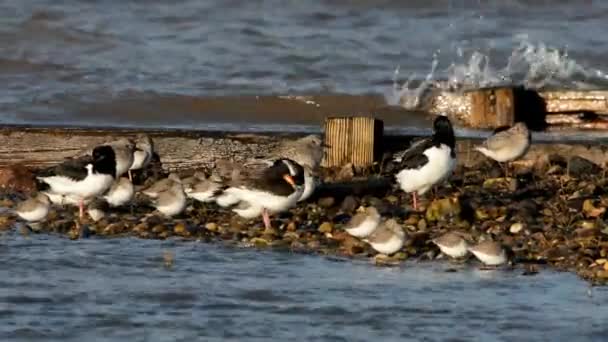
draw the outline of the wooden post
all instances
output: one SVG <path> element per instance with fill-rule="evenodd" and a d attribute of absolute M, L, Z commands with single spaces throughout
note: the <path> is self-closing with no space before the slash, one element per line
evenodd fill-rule
<path fill-rule="evenodd" d="M 364 167 L 372 165 L 377 154 L 383 127 L 382 122 L 371 117 L 335 117 L 325 119 L 325 141 L 329 146 L 323 163 L 325 167 L 331 167 L 342 166 L 351 162 L 356 167 Z"/>
<path fill-rule="evenodd" d="M 471 93 L 471 109 L 469 125 L 473 128 L 493 128 L 501 126 L 510 125 L 514 123 L 515 114 L 514 93 L 512 88 L 493 88 L 489 89 L 484 89 L 476 90 Z"/>

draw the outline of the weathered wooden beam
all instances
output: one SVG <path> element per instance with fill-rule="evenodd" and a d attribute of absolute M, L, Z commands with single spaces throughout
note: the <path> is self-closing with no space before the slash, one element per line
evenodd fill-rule
<path fill-rule="evenodd" d="M 66 158 L 81 155 L 95 145 L 114 140 L 120 137 L 134 137 L 138 133 L 145 133 L 150 135 L 155 143 L 155 148 L 161 159 L 163 166 L 167 171 L 208 167 L 220 159 L 246 160 L 248 157 L 268 154 L 282 136 L 263 134 L 224 134 L 217 132 L 183 131 L 171 131 L 144 129 L 140 130 L 128 129 L 99 129 L 27 128 L 5 127 L 0 132 L 0 167 L 16 163 L 21 163 L 27 166 L 38 167 L 52 165 Z"/>
<path fill-rule="evenodd" d="M 471 95 L 471 110 L 469 122 L 469 126 L 473 128 L 490 128 L 511 125 L 514 123 L 515 115 L 514 90 L 510 88 L 494 88 L 490 89 L 484 89 L 473 91 Z"/>
<path fill-rule="evenodd" d="M 601 120 L 586 117 L 581 119 L 579 113 L 593 113 L 601 116 L 608 115 L 608 90 L 578 91 L 565 90 L 543 91 L 538 91 L 517 87 L 502 88 L 480 89 L 464 92 L 455 92 L 440 90 L 435 90 L 428 98 L 428 102 L 423 105 L 424 109 L 434 114 L 445 113 L 459 125 L 474 128 L 492 128 L 504 125 L 509 125 L 518 120 L 531 120 L 536 124 L 537 128 L 541 128 L 540 122 L 547 116 L 549 120 L 547 124 L 551 125 L 557 122 L 561 125 L 566 124 L 573 128 L 605 130 L 607 124 Z M 568 115 L 579 116 L 571 120 L 564 117 Z"/>
<path fill-rule="evenodd" d="M 597 114 L 608 114 L 608 90 L 579 91 L 566 90 L 558 90 L 554 91 L 543 91 L 538 93 L 546 101 L 546 109 L 548 113 L 581 112 L 593 112 Z"/>
<path fill-rule="evenodd" d="M 344 165 L 350 163 L 356 167 L 364 167 L 372 165 L 375 159 L 382 134 L 382 122 L 372 117 L 336 117 L 332 118 L 327 118 L 325 122 L 325 141 L 329 146 L 322 166 L 329 167 L 335 167 Z"/>
<path fill-rule="evenodd" d="M 160 157 L 165 171 L 179 171 L 211 166 L 220 159 L 231 159 L 240 162 L 254 156 L 266 156 L 283 139 L 297 137 L 290 135 L 249 134 L 234 134 L 214 132 L 186 131 L 169 132 L 161 130 L 71 129 L 53 128 L 43 128 L 27 129 L 14 127 L 0 129 L 0 168 L 17 163 L 31 167 L 47 166 L 60 162 L 67 157 L 72 157 L 99 143 L 125 136 L 134 136 L 138 133 L 148 133 L 154 140 L 156 149 Z M 551 154 L 557 154 L 567 158 L 575 156 L 586 158 L 600 165 L 605 165 L 608 161 L 608 152 L 606 147 L 598 145 L 574 144 L 534 143 L 523 160 L 533 161 L 546 158 Z M 480 142 L 466 139 L 458 139 L 458 162 L 469 165 L 487 160 L 484 156 L 472 150 L 471 146 Z M 382 137 L 382 144 L 374 144 L 374 156 L 380 156 L 391 140 L 396 140 L 392 143 L 397 150 L 408 146 L 407 137 Z M 380 130 L 382 122 L 375 119 L 375 129 Z M 378 131 L 376 131 L 374 142 L 379 141 Z M 370 149 L 365 149 L 365 155 L 369 156 Z"/>

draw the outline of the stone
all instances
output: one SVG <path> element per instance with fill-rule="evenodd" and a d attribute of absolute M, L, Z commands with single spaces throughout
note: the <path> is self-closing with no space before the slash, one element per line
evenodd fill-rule
<path fill-rule="evenodd" d="M 518 187 L 518 183 L 517 179 L 513 178 L 489 178 L 484 181 L 482 186 L 484 189 L 496 191 L 508 191 L 512 192 L 516 191 Z"/>
<path fill-rule="evenodd" d="M 10 229 L 14 220 L 7 216 L 2 215 L 1 217 L 0 215 L 0 230 L 6 230 Z"/>
<path fill-rule="evenodd" d="M 293 221 L 292 221 L 288 223 L 285 230 L 289 232 L 295 232 L 297 229 L 297 224 Z"/>
<path fill-rule="evenodd" d="M 218 230 L 218 226 L 217 223 L 213 222 L 209 222 L 205 224 L 205 229 L 212 232 L 216 232 Z"/>
<path fill-rule="evenodd" d="M 582 209 L 584 213 L 587 217 L 594 218 L 598 217 L 604 214 L 607 208 L 603 207 L 599 207 L 599 208 L 594 206 L 593 200 L 589 199 L 586 199 L 583 203 Z"/>
<path fill-rule="evenodd" d="M 598 174 L 602 172 L 601 168 L 596 164 L 584 158 L 577 156 L 575 156 L 570 159 L 569 167 L 569 171 L 570 175 L 577 177 L 585 175 L 594 174 Z"/>
<path fill-rule="evenodd" d="M 345 181 L 352 180 L 355 174 L 355 172 L 354 167 L 352 163 L 349 163 L 345 165 L 338 171 L 337 177 L 336 175 L 337 180 L 341 181 Z"/>
<path fill-rule="evenodd" d="M 156 225 L 152 228 L 152 232 L 158 234 L 165 231 L 166 229 L 165 225 L 159 224 L 157 225 Z"/>
<path fill-rule="evenodd" d="M 426 230 L 427 226 L 427 223 L 425 219 L 420 219 L 417 224 L 417 228 L 419 231 L 423 231 Z"/>
<path fill-rule="evenodd" d="M 184 223 L 180 222 L 175 225 L 173 230 L 175 234 L 183 236 L 191 235 Z"/>
<path fill-rule="evenodd" d="M 518 222 L 516 222 L 511 225 L 509 229 L 509 232 L 513 234 L 516 234 L 522 231 L 524 227 L 522 223 Z"/>
<path fill-rule="evenodd" d="M 318 231 L 322 233 L 331 233 L 333 229 L 333 224 L 330 222 L 324 222 L 319 226 Z"/>
<path fill-rule="evenodd" d="M 341 211 L 344 212 L 350 213 L 355 211 L 359 205 L 359 203 L 357 199 L 353 196 L 348 196 L 346 197 L 345 197 L 341 205 Z"/>
<path fill-rule="evenodd" d="M 19 164 L 15 164 L 0 168 L 0 191 L 7 192 L 14 192 L 31 193 L 36 191 L 36 186 L 34 174 L 32 173 L 30 169 L 23 165 Z"/>
<path fill-rule="evenodd" d="M 430 222 L 437 221 L 443 221 L 453 217 L 457 217 L 460 213 L 461 209 L 460 204 L 457 198 L 446 198 L 442 199 L 437 199 L 430 203 L 426 211 L 426 220 Z"/>
<path fill-rule="evenodd" d="M 335 203 L 335 199 L 332 197 L 322 197 L 324 198 L 320 198 L 317 203 L 320 207 L 324 208 L 328 208 L 332 207 Z"/>
<path fill-rule="evenodd" d="M 398 203 L 399 199 L 397 196 L 394 195 L 390 195 L 385 198 L 390 204 L 394 204 L 393 205 Z"/>
<path fill-rule="evenodd" d="M 269 246 L 270 244 L 271 243 L 267 240 L 262 238 L 254 237 L 256 238 L 252 238 L 250 241 L 252 245 L 258 248 L 265 248 Z"/>

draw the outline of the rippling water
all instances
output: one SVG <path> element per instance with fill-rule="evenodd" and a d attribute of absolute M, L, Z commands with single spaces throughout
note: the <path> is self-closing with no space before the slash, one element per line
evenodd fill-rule
<path fill-rule="evenodd" d="M 481 271 L 474 267 L 453 266 L 447 263 L 410 263 L 394 268 L 379 268 L 364 261 L 334 260 L 318 256 L 235 248 L 197 242 L 126 239 L 95 239 L 71 241 L 56 236 L 34 235 L 26 237 L 11 234 L 1 238 L 0 249 L 0 340 L 5 341 L 127 341 L 258 340 L 340 340 L 344 341 L 449 340 L 453 341 L 572 340 L 580 341 L 603 340 L 608 332 L 608 288 L 592 288 L 572 274 L 543 270 L 536 276 L 523 276 L 521 271 Z M 163 253 L 175 255 L 171 268 L 164 267 Z"/>
<path fill-rule="evenodd" d="M 163 120 L 153 121 L 156 125 L 204 122 L 207 116 L 222 110 L 222 105 L 201 110 L 192 103 L 193 99 L 203 99 L 213 96 L 319 93 L 384 94 L 392 101 L 396 95 L 416 95 L 407 91 L 393 90 L 394 81 L 399 85 L 409 80 L 446 79 L 457 85 L 480 86 L 509 83 L 523 83 L 531 87 L 551 87 L 589 88 L 608 85 L 605 30 L 605 17 L 608 13 L 608 3 L 604 1 L 498 1 L 400 1 L 378 0 L 256 1 L 192 0 L 162 1 L 8 0 L 0 3 L 0 75 L 0 81 L 5 87 L 0 94 L 1 122 L 38 123 L 119 124 L 124 121 L 144 126 L 148 113 L 163 105 Z M 164 102 L 166 95 L 180 95 L 175 102 Z"/>
<path fill-rule="evenodd" d="M 383 0 L 267 1 L 193 0 L 160 1 L 8 0 L 0 2 L 0 112 L 0 123 L 208 127 L 226 116 L 243 122 L 250 120 L 251 101 L 239 106 L 239 100 L 209 101 L 216 96 L 310 94 L 379 94 L 391 102 L 398 96 L 415 96 L 421 80 L 446 80 L 460 88 L 512 83 L 535 87 L 595 88 L 608 86 L 608 41 L 605 34 L 608 1 L 393 1 Z M 130 239 L 69 241 L 55 236 L 7 234 L 0 241 L 0 341 L 114 341 L 269 340 L 426 340 L 481 341 L 504 340 L 606 340 L 608 311 L 608 291 L 604 288 L 592 288 L 572 274 L 544 270 L 537 276 L 522 276 L 520 271 L 480 271 L 471 266 L 452 273 L 444 263 L 407 264 L 397 268 L 376 268 L 363 261 L 334 261 L 323 257 L 251 250 L 182 241 L 149 241 Z M 254 111 L 271 121 L 285 115 L 279 110 L 262 107 Z M 163 250 L 175 253 L 175 264 L 169 269 L 163 266 Z M 238 115 L 227 116 L 227 107 Z"/>

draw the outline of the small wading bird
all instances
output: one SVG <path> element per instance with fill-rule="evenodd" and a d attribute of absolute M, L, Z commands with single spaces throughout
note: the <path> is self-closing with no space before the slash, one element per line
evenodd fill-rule
<path fill-rule="evenodd" d="M 133 160 L 131 165 L 128 171 L 129 179 L 132 183 L 133 180 L 132 171 L 145 169 L 150 162 L 152 158 L 154 151 L 154 145 L 152 140 L 147 134 L 141 134 L 137 136 L 133 153 Z"/>
<path fill-rule="evenodd" d="M 186 208 L 187 199 L 181 180 L 177 174 L 172 173 L 166 178 L 160 180 L 140 192 L 152 199 L 153 206 L 161 213 L 166 216 L 174 216 L 179 214 Z"/>
<path fill-rule="evenodd" d="M 442 253 L 452 258 L 461 258 L 467 255 L 469 246 L 465 239 L 457 233 L 453 232 L 448 232 L 432 240 L 433 243 L 438 246 L 438 247 Z"/>
<path fill-rule="evenodd" d="M 388 219 L 380 224 L 368 237 L 362 240 L 369 243 L 372 248 L 378 252 L 387 255 L 395 253 L 402 248 L 405 240 L 405 233 L 400 225 L 393 219 Z"/>
<path fill-rule="evenodd" d="M 50 202 L 48 196 L 43 193 L 38 193 L 37 195 L 22 202 L 16 207 L 15 212 L 20 218 L 28 222 L 37 222 L 41 221 L 45 219 L 49 212 Z"/>
<path fill-rule="evenodd" d="M 495 130 L 492 135 L 487 138 L 480 146 L 476 146 L 475 149 L 489 158 L 501 163 L 507 163 L 504 170 L 505 178 L 509 176 L 508 170 L 511 162 L 524 156 L 529 148 L 531 141 L 531 134 L 527 126 L 524 122 L 519 122 L 511 127 L 500 127 Z"/>
<path fill-rule="evenodd" d="M 478 259 L 485 265 L 490 266 L 497 266 L 505 263 L 508 261 L 505 249 L 504 249 L 500 243 L 490 240 L 486 240 L 481 242 L 474 246 L 469 247 L 469 251 Z"/>
<path fill-rule="evenodd" d="M 453 171 L 456 164 L 455 143 L 455 138 L 453 129 L 450 120 L 445 116 L 439 116 L 434 120 L 433 127 L 433 133 L 432 137 L 420 140 L 414 144 L 404 152 L 397 166 L 400 171 L 395 176 L 400 188 L 407 193 L 412 193 L 413 209 L 418 211 L 418 195 L 422 195 L 427 192 L 430 188 L 446 179 Z"/>
<path fill-rule="evenodd" d="M 363 238 L 367 237 L 374 232 L 380 223 L 381 217 L 376 208 L 374 207 L 361 207 L 356 211 L 358 211 L 345 226 L 344 228 L 347 233 L 351 235 L 359 238 Z"/>

